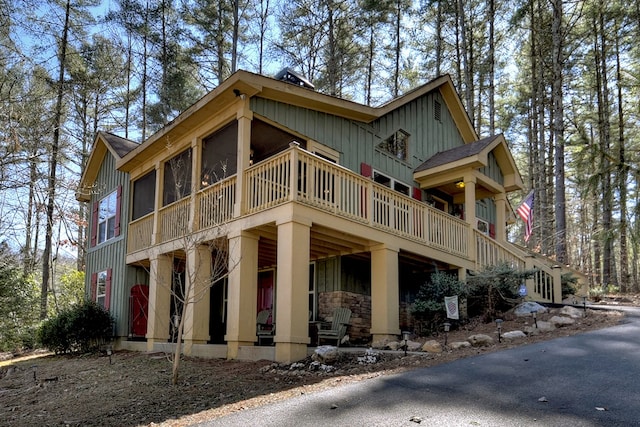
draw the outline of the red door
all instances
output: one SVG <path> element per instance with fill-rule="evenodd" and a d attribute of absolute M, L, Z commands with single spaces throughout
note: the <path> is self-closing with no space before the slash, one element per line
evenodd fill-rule
<path fill-rule="evenodd" d="M 135 336 L 145 336 L 147 331 L 148 301 L 148 296 L 149 288 L 147 285 L 140 284 L 134 285 L 131 289 L 130 302 L 131 335 Z"/>

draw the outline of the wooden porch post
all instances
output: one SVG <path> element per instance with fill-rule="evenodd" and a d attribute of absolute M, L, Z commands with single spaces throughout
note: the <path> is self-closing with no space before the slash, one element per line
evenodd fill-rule
<path fill-rule="evenodd" d="M 258 275 L 258 236 L 242 231 L 237 234 L 229 237 L 229 265 L 228 288 L 227 321 L 227 329 L 225 337 L 227 344 L 227 359 L 237 359 L 240 346 L 252 346 L 257 341 L 256 332 L 257 279 Z"/>
<path fill-rule="evenodd" d="M 495 233 L 495 237 L 496 241 L 503 243 L 506 241 L 506 212 L 507 206 L 506 195 L 503 193 L 494 196 L 494 200 L 496 207 L 496 216 Z"/>
<path fill-rule="evenodd" d="M 276 316 L 275 355 L 276 361 L 288 363 L 303 359 L 307 356 L 307 346 L 310 342 L 308 327 L 308 311 L 310 235 L 311 224 L 308 220 L 287 219 L 277 223 L 277 261 L 278 267 L 276 285 Z"/>
<path fill-rule="evenodd" d="M 239 217 L 245 211 L 245 201 L 244 194 L 246 194 L 244 179 L 244 171 L 250 166 L 251 146 L 251 125 L 253 117 L 253 113 L 249 108 L 249 100 L 242 98 L 242 106 L 238 112 L 237 116 L 238 126 L 237 149 L 237 162 L 236 185 L 235 203 L 234 208 L 233 217 Z"/>
<path fill-rule="evenodd" d="M 146 338 L 147 338 L 147 351 L 154 351 L 154 345 L 157 343 L 166 343 L 169 338 L 170 304 L 171 300 L 172 272 L 172 257 L 163 254 L 150 257 L 150 276 L 149 295 L 148 318 Z"/>
<path fill-rule="evenodd" d="M 401 332 L 399 326 L 399 276 L 398 257 L 399 249 L 389 247 L 382 245 L 371 248 L 371 313 L 372 323 L 371 332 L 374 345 L 387 339 L 395 340 Z"/>
<path fill-rule="evenodd" d="M 187 278 L 186 276 L 187 285 L 191 290 L 191 294 L 186 308 L 184 328 L 184 345 L 183 349 L 184 353 L 188 355 L 192 353 L 192 346 L 195 344 L 205 344 L 209 339 L 210 290 L 211 280 L 211 252 L 208 246 L 204 245 L 200 245 L 189 249 L 187 255 Z"/>
<path fill-rule="evenodd" d="M 553 292 L 552 303 L 562 303 L 562 284 L 561 286 L 562 267 L 559 265 L 555 265 L 552 267 L 553 279 Z"/>
<path fill-rule="evenodd" d="M 476 180 L 475 176 L 465 176 L 464 180 L 465 186 L 464 190 L 465 200 L 465 220 L 470 225 L 469 242 L 469 259 L 477 264 L 476 234 L 475 236 L 476 225 L 476 193 L 475 188 L 476 184 Z"/>

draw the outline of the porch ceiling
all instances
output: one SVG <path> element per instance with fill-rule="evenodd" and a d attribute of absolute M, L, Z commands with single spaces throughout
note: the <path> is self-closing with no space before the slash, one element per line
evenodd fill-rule
<path fill-rule="evenodd" d="M 371 243 L 368 239 L 349 234 L 322 226 L 314 225 L 311 227 L 310 240 L 310 260 L 325 258 L 333 256 L 363 252 L 367 251 Z M 259 227 L 251 231 L 260 236 L 259 244 L 258 263 L 261 268 L 276 265 L 277 263 L 277 227 L 273 222 Z"/>

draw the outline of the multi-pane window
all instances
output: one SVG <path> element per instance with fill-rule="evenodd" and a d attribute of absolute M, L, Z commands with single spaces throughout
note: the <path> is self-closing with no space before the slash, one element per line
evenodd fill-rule
<path fill-rule="evenodd" d="M 406 161 L 408 156 L 408 144 L 409 134 L 402 130 L 398 130 L 393 134 L 378 145 L 378 148 L 388 153 L 401 160 Z"/>
<path fill-rule="evenodd" d="M 381 173 L 374 171 L 373 175 L 374 181 L 378 183 L 393 189 L 406 195 L 410 195 L 410 187 L 407 185 Z"/>
<path fill-rule="evenodd" d="M 107 271 L 105 270 L 97 273 L 96 293 L 95 294 L 97 304 L 106 309 L 107 279 Z"/>
<path fill-rule="evenodd" d="M 117 208 L 117 192 L 114 191 L 104 198 L 100 200 L 98 207 L 98 230 L 97 243 L 102 243 L 114 237 L 115 235 L 116 218 Z"/>

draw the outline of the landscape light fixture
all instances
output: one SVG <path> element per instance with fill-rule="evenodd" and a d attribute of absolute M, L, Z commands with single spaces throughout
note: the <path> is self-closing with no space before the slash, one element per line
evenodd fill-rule
<path fill-rule="evenodd" d="M 498 337 L 500 343 L 501 341 L 501 331 L 502 325 L 501 327 L 503 320 L 501 319 L 496 319 L 495 321 L 497 325 L 498 333 Z"/>
<path fill-rule="evenodd" d="M 408 341 L 410 337 L 410 332 L 408 331 L 403 331 L 402 334 L 402 338 L 404 342 L 403 349 L 404 349 L 404 353 L 405 357 L 407 355 L 408 345 Z"/>
<path fill-rule="evenodd" d="M 444 326 L 445 338 L 444 345 L 447 346 L 448 338 L 448 333 L 450 330 L 451 323 L 447 322 L 446 322 L 442 325 Z"/>
<path fill-rule="evenodd" d="M 532 314 L 536 330 L 538 328 L 537 319 L 537 310 L 534 310 L 531 312 Z"/>

